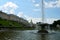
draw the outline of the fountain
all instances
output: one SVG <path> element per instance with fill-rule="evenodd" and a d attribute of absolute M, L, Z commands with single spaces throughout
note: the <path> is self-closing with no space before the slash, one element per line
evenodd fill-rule
<path fill-rule="evenodd" d="M 44 34 L 49 32 L 45 29 L 46 24 L 41 24 L 41 30 L 38 30 L 38 33 L 43 33 Z"/>
<path fill-rule="evenodd" d="M 42 1 L 42 19 L 41 30 L 38 30 L 38 33 L 49 33 L 47 32 L 49 31 L 45 30 L 45 26 L 46 26 L 44 22 L 44 5 L 43 0 Z"/>

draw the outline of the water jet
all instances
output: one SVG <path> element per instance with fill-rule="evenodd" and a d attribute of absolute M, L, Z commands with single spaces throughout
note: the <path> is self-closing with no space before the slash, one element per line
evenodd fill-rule
<path fill-rule="evenodd" d="M 47 29 L 46 31 L 45 28 L 46 24 L 44 22 L 44 4 L 43 0 L 42 1 L 42 10 L 41 8 L 42 12 L 42 24 L 40 24 L 41 26 L 41 30 L 38 30 L 38 33 L 48 33 Z"/>

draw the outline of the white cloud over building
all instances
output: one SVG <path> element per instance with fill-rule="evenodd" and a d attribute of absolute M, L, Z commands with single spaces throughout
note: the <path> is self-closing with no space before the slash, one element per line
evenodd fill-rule
<path fill-rule="evenodd" d="M 15 3 L 11 2 L 6 2 L 8 3 L 5 3 L 2 7 L 6 9 L 8 7 L 12 7 L 10 8 L 16 9 L 18 7 Z"/>
<path fill-rule="evenodd" d="M 5 4 L 1 5 L 0 6 L 0 10 L 2 10 L 2 11 L 7 13 L 8 11 L 9 13 L 10 14 L 14 14 L 14 12 L 18 7 L 15 3 L 11 2 L 6 2 Z"/>

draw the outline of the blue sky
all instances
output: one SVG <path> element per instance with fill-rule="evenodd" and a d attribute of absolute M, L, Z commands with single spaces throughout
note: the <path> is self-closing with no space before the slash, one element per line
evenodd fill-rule
<path fill-rule="evenodd" d="M 29 21 L 31 21 L 31 18 L 34 23 L 35 23 L 43 20 L 41 20 L 42 16 L 41 18 L 42 14 L 41 9 L 41 0 L 0 0 L 0 10 L 1 10 L 7 13 L 8 14 L 13 14 L 23 18 Z M 46 23 L 51 23 L 55 20 L 56 20 L 60 19 L 60 0 L 44 0 L 44 7 L 45 21 Z M 49 22 L 49 21 L 50 21 L 51 22 Z"/>

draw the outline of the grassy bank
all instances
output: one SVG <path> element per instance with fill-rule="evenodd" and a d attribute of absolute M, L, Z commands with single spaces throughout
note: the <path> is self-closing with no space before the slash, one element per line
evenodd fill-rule
<path fill-rule="evenodd" d="M 0 18 L 0 27 L 4 28 L 13 29 L 25 30 L 30 30 L 35 28 L 29 27 L 24 27 L 28 25 L 21 23 L 14 21 L 4 19 Z"/>

